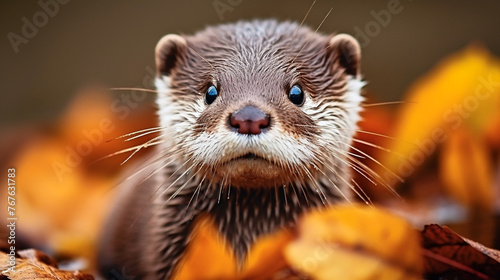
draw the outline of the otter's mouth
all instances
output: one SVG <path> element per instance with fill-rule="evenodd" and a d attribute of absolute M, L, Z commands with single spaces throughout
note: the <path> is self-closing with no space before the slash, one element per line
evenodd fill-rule
<path fill-rule="evenodd" d="M 217 172 L 212 173 L 215 181 L 230 182 L 232 186 L 241 187 L 263 187 L 279 185 L 286 182 L 288 177 L 281 166 L 266 158 L 266 154 L 260 154 L 249 152 L 250 153 L 238 154 L 217 166 Z"/>
<path fill-rule="evenodd" d="M 265 159 L 253 153 L 248 153 L 241 156 L 231 159 L 230 161 L 247 160 L 259 160 L 257 159 L 265 160 Z"/>
<path fill-rule="evenodd" d="M 250 152 L 233 158 L 228 159 L 221 164 L 221 166 L 236 164 L 242 164 L 246 165 L 248 164 L 267 163 L 271 163 L 270 161 L 263 157 L 254 153 Z"/>

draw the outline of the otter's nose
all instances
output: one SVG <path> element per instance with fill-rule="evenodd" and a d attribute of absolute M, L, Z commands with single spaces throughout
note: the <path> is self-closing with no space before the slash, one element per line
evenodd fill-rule
<path fill-rule="evenodd" d="M 270 121 L 270 115 L 266 114 L 261 110 L 254 106 L 249 105 L 231 114 L 229 123 L 232 127 L 237 129 L 238 133 L 243 134 L 251 134 L 256 135 L 261 133 L 263 128 L 269 127 Z"/>

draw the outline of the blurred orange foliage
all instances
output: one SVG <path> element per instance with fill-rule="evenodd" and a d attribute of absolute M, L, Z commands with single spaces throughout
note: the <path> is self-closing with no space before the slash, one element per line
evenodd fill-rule
<path fill-rule="evenodd" d="M 442 149 L 439 159 L 439 180 L 448 194 L 468 207 L 478 207 L 492 210 L 494 201 L 494 176 L 495 164 L 498 165 L 498 158 L 494 159 L 495 152 L 498 153 L 500 129 L 499 115 L 500 109 L 500 61 L 483 48 L 478 46 L 470 46 L 464 50 L 447 58 L 413 85 L 406 94 L 405 102 L 399 109 L 395 117 L 394 132 L 390 134 L 396 141 L 389 142 L 386 147 L 393 153 L 378 153 L 376 156 L 384 167 L 405 179 L 424 167 L 428 159 L 434 156 Z M 379 174 L 394 186 L 398 184 L 396 179 L 385 169 L 379 166 L 375 168 Z"/>
<path fill-rule="evenodd" d="M 96 254 L 96 249 L 99 232 L 115 192 L 114 188 L 119 182 L 123 168 L 120 164 L 124 157 L 116 157 L 100 161 L 98 159 L 131 146 L 133 144 L 120 141 L 107 142 L 134 129 L 138 130 L 155 124 L 156 118 L 152 109 L 132 110 L 130 117 L 135 122 L 125 122 L 113 112 L 111 106 L 113 99 L 108 91 L 97 89 L 91 89 L 82 92 L 74 99 L 59 122 L 48 129 L 43 130 L 21 147 L 9 164 L 16 169 L 17 188 L 16 197 L 16 214 L 19 220 L 17 229 L 21 236 L 25 236 L 30 244 L 36 245 L 40 248 L 48 248 L 59 255 L 65 256 L 83 256 L 92 263 Z M 6 191 L 0 193 L 0 199 L 7 202 Z M 7 211 L 0 211 L 0 215 L 5 215 Z"/>

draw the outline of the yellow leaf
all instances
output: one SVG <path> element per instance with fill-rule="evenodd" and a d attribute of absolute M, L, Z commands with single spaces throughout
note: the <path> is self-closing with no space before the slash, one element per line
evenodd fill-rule
<path fill-rule="evenodd" d="M 451 134 L 449 140 L 443 145 L 443 149 L 440 156 L 440 176 L 448 193 L 464 204 L 470 207 L 474 206 L 489 209 L 493 208 L 493 180 L 492 161 L 489 154 L 487 145 L 463 129 L 459 129 Z"/>
<path fill-rule="evenodd" d="M 351 279 L 355 280 L 366 279 L 421 279 L 423 263 L 421 255 L 418 233 L 404 220 L 386 212 L 372 207 L 362 206 L 340 206 L 323 211 L 319 211 L 306 215 L 299 225 L 299 237 L 288 246 L 285 251 L 288 261 L 297 269 L 316 279 Z"/>
<path fill-rule="evenodd" d="M 485 130 L 492 113 L 500 110 L 500 63 L 485 50 L 476 46 L 472 46 L 457 54 L 453 55 L 442 62 L 433 70 L 414 84 L 410 89 L 405 99 L 408 102 L 403 105 L 396 119 L 395 132 L 393 136 L 398 140 L 388 147 L 394 154 L 381 157 L 381 164 L 389 170 L 378 168 L 378 173 L 390 183 L 394 185 L 398 181 L 390 174 L 392 172 L 403 178 L 409 176 L 425 162 L 426 158 L 433 154 L 441 143 L 445 142 L 450 131 L 454 131 L 465 125 L 472 132 L 481 132 Z"/>

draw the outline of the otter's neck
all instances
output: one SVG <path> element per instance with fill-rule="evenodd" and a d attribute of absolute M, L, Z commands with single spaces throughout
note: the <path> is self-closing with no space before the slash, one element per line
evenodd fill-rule
<path fill-rule="evenodd" d="M 223 189 L 223 193 L 219 202 L 217 197 L 208 198 L 217 203 L 207 203 L 202 210 L 209 213 L 213 218 L 218 228 L 219 232 L 231 246 L 237 259 L 240 264 L 244 261 L 251 246 L 258 238 L 264 235 L 270 234 L 280 229 L 292 226 L 303 212 L 309 209 L 321 207 L 328 203 L 339 199 L 329 189 L 325 192 L 326 200 L 317 193 L 308 187 L 300 188 L 294 185 L 290 185 L 273 188 L 246 189 L 231 187 Z"/>
<path fill-rule="evenodd" d="M 339 193 L 331 186 L 327 186 L 319 180 L 315 183 L 321 190 L 316 191 L 317 187 L 305 185 L 300 186 L 292 184 L 271 188 L 238 188 L 218 185 L 194 179 L 190 181 L 178 180 L 169 187 L 165 186 L 160 196 L 156 202 L 158 209 L 155 213 L 155 225 L 158 232 L 163 232 L 162 236 L 154 235 L 160 241 L 164 246 L 152 248 L 156 252 L 159 259 L 166 259 L 177 258 L 172 262 L 157 262 L 177 264 L 181 258 L 192 230 L 194 221 L 198 215 L 206 213 L 214 220 L 219 232 L 230 245 L 239 264 L 243 263 L 251 246 L 258 238 L 294 224 L 299 216 L 305 211 L 336 202 L 341 199 Z M 158 267 L 156 271 L 171 271 L 171 269 Z M 171 175 L 167 173 L 167 179 Z"/>

